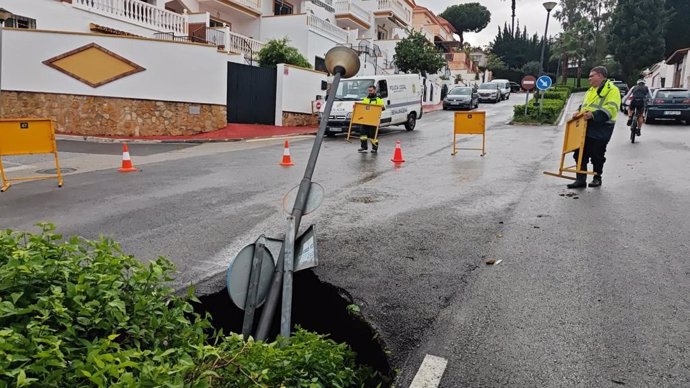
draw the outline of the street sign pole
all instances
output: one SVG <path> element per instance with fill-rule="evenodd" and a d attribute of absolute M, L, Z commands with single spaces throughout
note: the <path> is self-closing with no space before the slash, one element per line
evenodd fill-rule
<path fill-rule="evenodd" d="M 531 75 L 527 75 L 523 77 L 521 81 L 521 85 L 522 89 L 526 90 L 525 115 L 526 117 L 528 113 L 528 105 L 530 93 L 535 87 L 536 82 L 536 78 Z"/>
<path fill-rule="evenodd" d="M 288 231 L 286 235 L 284 246 L 284 261 L 283 282 L 282 305 L 280 335 L 287 339 L 290 335 L 291 331 L 291 317 L 292 305 L 293 283 L 295 232 L 295 218 L 292 216 L 288 216 Z"/>
<path fill-rule="evenodd" d="M 530 93 L 529 89 L 526 94 L 525 109 L 525 116 L 527 116 L 528 110 L 528 104 Z"/>
<path fill-rule="evenodd" d="M 294 233 L 299 230 L 301 220 L 307 206 L 312 184 L 311 180 L 313 175 L 328 121 L 324 119 L 320 123 L 305 170 L 304 176 L 300 184 L 291 214 L 294 219 L 294 228 L 291 236 L 286 236 L 286 240 L 295 238 Z M 333 63 L 333 68 L 328 70 L 334 74 L 333 82 L 329 91 L 323 115 L 326 119 L 330 114 L 341 77 L 348 78 L 359 71 L 359 60 L 355 51 L 341 46 L 337 46 L 328 51 L 326 58 L 327 66 Z M 255 338 L 262 341 L 267 339 L 282 288 L 283 274 L 285 264 L 285 244 L 283 244 L 276 265 L 276 270 L 273 275 L 271 287 L 267 296 L 258 325 Z"/>
<path fill-rule="evenodd" d="M 246 339 L 250 336 L 252 332 L 259 288 L 260 274 L 263 260 L 265 245 L 266 241 L 264 235 L 261 235 L 255 244 L 249 279 L 249 286 L 247 290 L 247 297 L 245 302 L 244 315 L 242 329 L 242 336 Z"/>

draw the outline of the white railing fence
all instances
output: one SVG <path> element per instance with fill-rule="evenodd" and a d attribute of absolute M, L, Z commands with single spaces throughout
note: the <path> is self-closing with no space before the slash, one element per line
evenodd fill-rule
<path fill-rule="evenodd" d="M 319 33 L 328 37 L 332 39 L 337 43 L 343 43 L 347 42 L 348 38 L 348 32 L 338 27 L 331 23 L 321 19 L 313 15 L 308 15 L 307 20 L 307 24 L 310 30 Z"/>
<path fill-rule="evenodd" d="M 371 24 L 371 13 L 367 11 L 359 5 L 357 3 L 355 0 L 338 0 L 335 4 L 335 8 L 336 14 L 350 13 L 365 22 Z"/>
<path fill-rule="evenodd" d="M 72 0 L 73 7 L 94 13 L 110 17 L 134 24 L 137 24 L 163 32 L 172 32 L 183 35 L 187 34 L 188 28 L 187 16 L 156 7 L 138 0 Z"/>

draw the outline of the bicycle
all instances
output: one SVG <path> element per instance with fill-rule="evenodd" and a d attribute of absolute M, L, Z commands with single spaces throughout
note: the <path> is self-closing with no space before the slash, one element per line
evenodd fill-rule
<path fill-rule="evenodd" d="M 641 116 L 643 111 L 641 107 L 637 106 L 633 108 L 633 116 L 632 114 L 633 119 L 630 128 L 631 133 L 630 136 L 631 143 L 635 143 L 635 137 L 637 136 L 638 128 L 638 120 L 640 116 Z"/>

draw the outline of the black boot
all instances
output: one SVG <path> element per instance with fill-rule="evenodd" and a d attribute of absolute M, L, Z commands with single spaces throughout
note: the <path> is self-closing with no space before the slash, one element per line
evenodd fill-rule
<path fill-rule="evenodd" d="M 368 148 L 367 141 L 365 140 L 363 141 L 361 141 L 361 145 L 359 150 L 358 148 L 358 152 L 361 153 L 366 153 Z"/>
<path fill-rule="evenodd" d="M 569 189 L 583 188 L 587 187 L 586 179 L 586 175 L 584 174 L 577 174 L 576 180 L 572 183 L 568 184 L 567 187 Z"/>
<path fill-rule="evenodd" d="M 632 120 L 632 117 L 628 117 L 627 124 L 627 126 L 631 126 L 632 122 L 633 118 Z"/>
<path fill-rule="evenodd" d="M 602 179 L 600 175 L 595 175 L 592 180 L 589 184 L 589 187 L 598 187 L 602 185 Z"/>
<path fill-rule="evenodd" d="M 377 153 L 378 149 L 378 141 L 374 142 L 372 142 L 372 148 L 371 153 Z"/>

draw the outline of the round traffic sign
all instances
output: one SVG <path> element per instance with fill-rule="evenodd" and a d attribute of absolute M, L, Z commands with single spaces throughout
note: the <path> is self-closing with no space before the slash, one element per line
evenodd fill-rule
<path fill-rule="evenodd" d="M 322 105 L 321 102 L 322 101 L 316 101 L 316 109 L 319 110 L 320 110 Z"/>
<path fill-rule="evenodd" d="M 228 293 L 231 299 L 238 308 L 244 310 L 247 297 L 253 258 L 256 244 L 251 244 L 244 247 L 237 255 L 228 267 L 226 275 L 226 284 Z M 264 245 L 264 255 L 261 264 L 258 293 L 256 306 L 258 307 L 263 303 L 269 288 L 275 268 L 273 257 L 270 251 Z"/>
<path fill-rule="evenodd" d="M 552 84 L 552 80 L 549 76 L 543 75 L 537 79 L 536 84 L 538 89 L 542 91 L 546 90 L 550 88 Z"/>
<path fill-rule="evenodd" d="M 523 77 L 521 81 L 521 85 L 522 89 L 529 91 L 533 90 L 535 88 L 536 84 L 536 78 L 531 75 L 527 75 Z"/>

